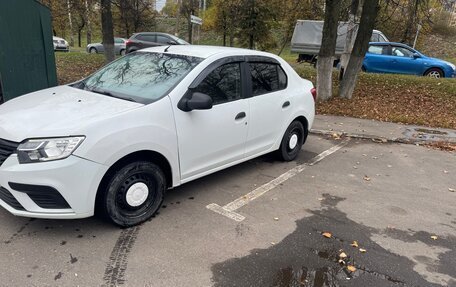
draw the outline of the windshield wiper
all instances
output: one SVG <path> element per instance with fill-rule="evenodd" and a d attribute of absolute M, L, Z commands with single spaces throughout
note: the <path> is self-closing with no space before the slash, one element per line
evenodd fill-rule
<path fill-rule="evenodd" d="M 116 95 L 108 91 L 103 90 L 95 88 L 87 88 L 86 90 L 96 93 L 104 95 L 111 97 L 112 97 L 129 101 L 134 102 L 138 102 L 133 99 L 134 98 L 128 97 L 124 97 Z"/>

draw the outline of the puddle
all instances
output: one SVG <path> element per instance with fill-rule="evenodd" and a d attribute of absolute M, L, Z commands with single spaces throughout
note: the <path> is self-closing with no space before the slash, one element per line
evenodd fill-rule
<path fill-rule="evenodd" d="M 417 139 L 425 141 L 445 141 L 456 142 L 456 132 L 454 131 L 445 131 L 433 129 L 421 128 L 407 128 L 403 133 L 407 138 L 416 140 Z"/>
<path fill-rule="evenodd" d="M 272 285 L 270 286 L 277 287 L 302 286 L 303 287 L 337 287 L 341 286 L 338 282 L 346 277 L 345 272 L 341 269 L 325 267 L 314 270 L 304 267 L 297 269 L 293 269 L 292 267 L 288 267 L 280 270 L 277 274 Z"/>

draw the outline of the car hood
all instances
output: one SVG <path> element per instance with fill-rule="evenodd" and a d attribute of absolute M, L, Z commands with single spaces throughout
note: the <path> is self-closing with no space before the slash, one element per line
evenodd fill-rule
<path fill-rule="evenodd" d="M 28 94 L 9 101 L 0 106 L 0 138 L 7 140 L 19 142 L 28 138 L 51 137 L 55 137 L 77 135 L 84 135 L 84 128 L 97 122 L 121 113 L 144 106 L 143 104 L 128 101 L 114 98 L 66 86 L 60 86 Z"/>

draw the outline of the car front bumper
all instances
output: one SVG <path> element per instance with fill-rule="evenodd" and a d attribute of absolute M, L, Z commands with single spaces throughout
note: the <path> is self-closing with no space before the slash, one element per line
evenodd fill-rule
<path fill-rule="evenodd" d="M 0 205 L 11 213 L 17 216 L 56 219 L 69 219 L 89 217 L 94 214 L 95 199 L 97 190 L 101 180 L 108 168 L 100 164 L 75 156 L 63 160 L 26 164 L 19 164 L 16 154 L 11 156 L 0 166 Z"/>

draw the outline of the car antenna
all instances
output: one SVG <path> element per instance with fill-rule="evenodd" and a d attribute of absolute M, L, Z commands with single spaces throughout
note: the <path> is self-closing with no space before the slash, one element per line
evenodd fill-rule
<path fill-rule="evenodd" d="M 173 45 L 169 45 L 169 46 L 165 48 L 164 52 L 168 52 L 169 48 Z"/>

